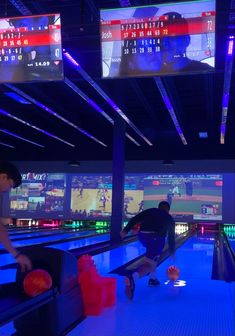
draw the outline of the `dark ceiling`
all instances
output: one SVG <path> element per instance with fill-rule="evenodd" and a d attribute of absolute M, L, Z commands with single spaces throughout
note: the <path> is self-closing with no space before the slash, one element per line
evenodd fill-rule
<path fill-rule="evenodd" d="M 161 77 L 162 82 L 172 102 L 177 117 L 188 144 L 184 146 L 178 134 L 156 84 L 153 78 L 109 79 L 101 79 L 101 58 L 99 32 L 99 8 L 113 8 L 121 6 L 119 1 L 103 0 L 98 1 L 92 0 L 63 0 L 57 1 L 43 0 L 37 1 L 22 0 L 23 4 L 33 14 L 52 13 L 61 12 L 63 47 L 72 54 L 86 72 L 104 91 L 128 117 L 136 127 L 153 145 L 151 146 L 138 135 L 130 126 L 126 124 L 126 132 L 138 142 L 139 146 L 126 137 L 126 160 L 186 159 L 235 159 L 235 73 L 233 65 L 225 144 L 220 145 L 220 130 L 226 49 L 226 40 L 228 33 L 228 26 L 231 21 L 231 9 L 234 5 L 234 1 L 217 0 L 216 46 L 216 71 L 212 74 L 188 75 Z M 16 102 L 3 93 L 10 92 L 14 89 L 1 83 L 0 88 L 0 108 L 75 145 L 74 148 L 35 130 L 11 118 L 1 115 L 0 127 L 44 146 L 44 149 L 34 145 L 0 132 L 0 142 L 10 144 L 16 148 L 11 148 L 1 145 L 1 158 L 11 160 L 112 160 L 113 125 L 85 101 L 64 82 L 46 82 L 42 83 L 18 84 L 14 86 L 76 125 L 79 129 L 74 128 L 32 103 L 27 105 Z M 114 120 L 117 115 L 100 94 L 74 69 L 65 60 L 64 67 L 65 78 L 71 81 L 101 108 L 108 115 Z M 2 0 L 0 4 L 0 16 L 21 16 L 11 0 L 6 1 Z M 154 3 L 154 1 L 146 0 L 142 1 L 130 1 L 132 5 L 144 5 Z M 85 131 L 108 146 L 106 147 L 86 136 L 81 130 Z M 208 132 L 208 139 L 199 139 L 199 132 Z"/>

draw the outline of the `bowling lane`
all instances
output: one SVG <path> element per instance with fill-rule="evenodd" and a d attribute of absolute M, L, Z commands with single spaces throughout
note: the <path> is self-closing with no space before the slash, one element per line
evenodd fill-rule
<path fill-rule="evenodd" d="M 76 241 L 77 240 L 71 241 L 66 243 L 66 242 L 58 244 L 50 244 L 50 247 L 58 248 L 64 250 L 68 250 L 85 246 L 102 242 L 107 241 L 111 238 L 109 234 L 98 235 L 91 237 L 85 237 L 85 232 L 81 233 L 84 234 L 84 238 L 82 238 Z M 3 266 L 9 264 L 15 263 L 15 259 L 8 253 L 4 254 L 0 254 L 0 266 Z M 0 276 L 0 280 L 2 284 L 3 283 L 1 278 Z M 0 270 L 1 274 L 2 274 L 3 270 Z"/>
<path fill-rule="evenodd" d="M 51 236 L 34 238 L 25 240 L 15 241 L 14 244 L 15 247 L 18 248 L 31 245 L 37 245 L 43 243 L 51 242 L 52 245 L 56 244 L 56 240 L 57 241 L 65 239 L 77 238 L 89 235 L 93 235 L 97 234 L 97 231 L 95 230 L 91 231 L 85 231 L 73 233 L 63 233 L 56 235 Z"/>
<path fill-rule="evenodd" d="M 133 259 L 144 253 L 144 251 L 141 244 L 138 241 L 133 243 L 126 245 L 117 249 L 114 249 L 110 251 L 107 251 L 107 254 L 97 254 L 99 255 L 94 257 L 100 258 L 97 256 L 109 255 L 109 252 L 112 253 L 112 257 L 104 257 L 109 259 L 113 263 L 109 265 L 109 269 L 105 268 L 104 272 L 108 272 L 110 270 L 120 266 L 127 261 L 123 261 L 123 258 L 120 258 L 119 255 L 123 250 L 128 259 L 128 261 Z M 78 240 L 56 244 L 57 243 L 48 246 L 64 250 L 69 250 L 82 247 L 87 246 L 98 243 L 107 241 L 111 238 L 109 234 L 103 234 L 105 235 L 83 238 Z M 15 261 L 13 257 L 7 253 L 0 256 L 0 266 L 5 266 L 3 265 L 14 263 Z M 176 236 L 186 231 L 186 229 L 176 229 Z M 128 246 L 128 250 L 126 252 L 124 246 Z M 131 255 L 131 251 L 134 251 L 135 254 Z M 119 264 L 116 266 L 115 260 Z"/>
<path fill-rule="evenodd" d="M 92 236 L 94 237 L 89 237 L 82 239 L 62 243 L 49 245 L 49 247 L 57 248 L 63 250 L 68 250 L 68 251 L 72 249 L 79 248 L 103 242 L 110 240 L 110 234 L 101 234 L 103 235 Z"/>
<path fill-rule="evenodd" d="M 234 253 L 235 253 L 235 238 L 230 238 L 232 237 L 227 236 L 230 246 Z"/>
<path fill-rule="evenodd" d="M 43 232 L 45 231 L 45 229 L 29 229 L 13 230 L 9 230 L 8 228 L 8 233 L 10 236 L 21 235 L 32 233 Z M 46 231 L 49 231 L 49 228 L 48 230 L 46 229 Z M 53 229 L 54 231 L 54 228 Z"/>
<path fill-rule="evenodd" d="M 92 239 L 93 238 L 89 238 L 76 241 L 61 243 L 62 244 L 57 244 L 49 245 L 52 247 L 64 250 L 69 250 L 86 246 L 100 242 L 102 242 L 106 241 L 110 239 L 110 235 L 109 234 L 107 235 L 103 235 L 99 237 L 94 237 L 94 241 L 96 242 L 91 243 Z M 185 227 L 180 229 L 178 229 L 176 233 L 176 236 L 186 231 Z M 138 253 L 138 255 L 136 257 L 140 255 Z M 99 238 L 99 242 L 98 240 Z"/>
<path fill-rule="evenodd" d="M 89 230 L 70 229 L 65 229 L 61 228 L 62 229 L 53 230 L 49 229 L 47 230 L 43 229 L 45 230 L 38 232 L 21 233 L 12 235 L 10 235 L 12 241 L 14 241 L 14 239 L 22 238 L 23 239 L 32 237 L 33 238 L 39 236 L 54 235 L 64 233 L 64 234 L 69 233 L 73 233 L 85 231 L 89 231 Z M 95 231 L 93 230 L 92 230 L 91 231 Z"/>
<path fill-rule="evenodd" d="M 235 332 L 234 313 L 235 296 L 234 283 L 227 283 L 223 281 L 211 280 L 211 274 L 213 257 L 214 241 L 213 233 L 202 237 L 195 236 L 186 241 L 177 251 L 175 263 L 169 258 L 158 267 L 158 275 L 161 285 L 157 287 L 147 287 L 148 277 L 136 281 L 136 287 L 135 296 L 132 302 L 128 301 L 124 294 L 124 288 L 123 277 L 116 276 L 118 285 L 117 296 L 117 304 L 113 307 L 104 309 L 102 315 L 94 317 L 88 317 L 67 335 L 93 336 L 95 329 L 97 334 L 105 336 L 116 335 L 114 336 L 133 335 L 137 336 L 150 335 L 175 336 L 204 336 L 208 335 L 219 336 L 234 336 Z M 116 257 L 114 250 L 100 254 L 94 257 L 99 273 L 105 273 L 109 270 L 117 267 L 119 263 L 127 261 L 127 246 L 121 246 Z M 173 264 L 180 268 L 180 277 L 178 282 L 168 283 L 166 273 L 167 268 Z"/>

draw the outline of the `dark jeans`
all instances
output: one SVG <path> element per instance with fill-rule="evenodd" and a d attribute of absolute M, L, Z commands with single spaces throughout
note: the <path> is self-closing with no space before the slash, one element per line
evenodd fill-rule
<path fill-rule="evenodd" d="M 161 253 L 164 247 L 165 243 L 165 237 L 160 236 L 158 233 L 154 232 L 142 232 L 140 231 L 138 235 L 139 240 L 143 245 L 146 249 L 146 257 L 150 259 L 156 260 Z"/>

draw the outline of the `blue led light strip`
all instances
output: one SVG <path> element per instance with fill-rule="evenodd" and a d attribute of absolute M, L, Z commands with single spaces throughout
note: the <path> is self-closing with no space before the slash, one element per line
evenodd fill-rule
<path fill-rule="evenodd" d="M 172 120 L 179 135 L 183 144 L 187 146 L 187 142 L 178 121 L 169 97 L 164 86 L 160 77 L 154 77 L 155 82 L 157 86 L 165 104 L 166 108 L 167 108 Z"/>
<path fill-rule="evenodd" d="M 114 123 L 113 119 L 101 108 L 91 99 L 81 90 L 71 81 L 66 77 L 65 77 L 64 81 L 66 85 L 67 85 L 81 97 L 90 105 L 107 120 L 113 125 Z M 130 140 L 138 146 L 140 146 L 140 144 L 132 137 L 127 133 L 124 134 L 130 139 L 128 140 Z"/>
<path fill-rule="evenodd" d="M 228 110 L 230 94 L 231 81 L 233 64 L 234 58 L 234 54 L 235 36 L 229 36 L 227 43 L 227 50 L 225 66 L 224 77 L 223 95 L 222 102 L 222 115 L 221 119 L 220 136 L 220 144 L 225 144 L 225 141 L 226 127 Z"/>
<path fill-rule="evenodd" d="M 112 118 L 106 113 L 91 99 L 83 92 L 71 81 L 67 78 L 65 78 L 64 81 L 66 84 L 67 85 L 81 97 L 90 105 L 106 119 L 112 124 L 114 124 L 114 122 Z"/>
<path fill-rule="evenodd" d="M 0 132 L 2 132 L 9 135 L 22 140 L 24 141 L 32 144 L 39 147 L 43 148 L 46 147 L 37 143 L 27 139 L 20 136 L 5 129 L 0 129 Z"/>
<path fill-rule="evenodd" d="M 30 96 L 14 86 L 10 84 L 4 84 L 4 85 L 12 90 L 22 96 L 26 99 L 30 101 L 37 106 L 55 117 L 61 120 L 65 123 L 74 128 L 85 135 L 93 140 L 98 143 L 105 147 L 107 147 L 107 145 L 102 142 L 84 130 L 79 127 L 60 115 L 49 108 L 43 104 L 39 102 Z"/>
<path fill-rule="evenodd" d="M 134 143 L 135 143 L 136 146 L 141 146 L 129 133 L 125 133 L 126 137 L 131 141 Z"/>
<path fill-rule="evenodd" d="M 19 0 L 9 0 L 9 1 L 21 14 L 26 15 L 32 15 L 32 12 Z"/>
<path fill-rule="evenodd" d="M 9 113 L 4 110 L 0 109 L 0 114 L 4 115 L 18 121 L 19 122 L 40 132 L 46 135 L 64 143 L 72 147 L 74 147 L 76 146 L 60 138 L 55 135 L 40 128 L 25 121 L 24 120 L 17 117 Z"/>
<path fill-rule="evenodd" d="M 14 146 L 7 144 L 3 142 L 0 142 L 0 146 L 1 145 L 11 148 L 16 148 Z"/>
<path fill-rule="evenodd" d="M 123 112 L 109 97 L 99 85 L 88 75 L 86 71 L 82 69 L 78 62 L 66 51 L 63 48 L 63 53 L 65 57 L 73 66 L 76 71 L 79 72 L 82 77 L 98 92 L 113 109 L 118 113 L 133 130 L 149 145 L 151 146 L 153 145 L 143 134 L 129 119 Z"/>

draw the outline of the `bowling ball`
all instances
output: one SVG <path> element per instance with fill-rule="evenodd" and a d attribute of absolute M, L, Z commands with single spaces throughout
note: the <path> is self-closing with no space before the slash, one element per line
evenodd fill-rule
<path fill-rule="evenodd" d="M 52 279 L 49 273 L 46 271 L 42 269 L 37 269 L 29 272 L 26 276 L 23 281 L 23 285 L 24 291 L 28 296 L 33 297 L 34 297 L 48 290 L 52 287 Z"/>
<path fill-rule="evenodd" d="M 172 265 L 173 266 L 169 266 L 167 270 L 167 275 L 169 280 L 174 281 L 178 279 L 179 277 L 180 271 L 176 266 Z"/>

